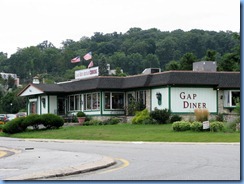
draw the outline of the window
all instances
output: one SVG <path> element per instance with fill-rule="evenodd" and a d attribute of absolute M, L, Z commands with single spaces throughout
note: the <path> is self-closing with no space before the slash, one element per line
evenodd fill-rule
<path fill-rule="evenodd" d="M 136 94 L 136 101 L 140 103 L 141 107 L 142 106 L 146 106 L 146 91 L 137 91 Z M 142 108 L 144 109 L 146 107 Z"/>
<path fill-rule="evenodd" d="M 224 91 L 224 106 L 227 107 L 235 107 L 238 102 L 240 102 L 240 91 L 238 90 L 231 90 L 229 91 Z"/>
<path fill-rule="evenodd" d="M 116 109 L 124 109 L 124 93 L 118 93 L 110 92 L 106 92 L 105 95 L 105 109 L 109 110 Z"/>
<path fill-rule="evenodd" d="M 31 101 L 30 104 L 30 114 L 37 114 L 37 102 L 35 101 Z"/>
<path fill-rule="evenodd" d="M 81 110 L 81 95 L 73 95 L 69 96 L 69 111 L 77 111 Z"/>
<path fill-rule="evenodd" d="M 100 108 L 100 93 L 86 93 L 88 94 L 84 94 L 84 110 L 99 110 Z"/>

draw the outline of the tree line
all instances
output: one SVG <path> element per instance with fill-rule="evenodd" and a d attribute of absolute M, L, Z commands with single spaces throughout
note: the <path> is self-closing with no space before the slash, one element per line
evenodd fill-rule
<path fill-rule="evenodd" d="M 198 61 L 217 61 L 218 71 L 240 71 L 240 34 L 236 32 L 226 31 L 208 31 L 195 29 L 188 31 L 179 30 L 169 31 L 161 31 L 155 28 L 144 30 L 140 28 L 130 28 L 125 34 L 114 32 L 105 34 L 100 32 L 96 32 L 90 37 L 83 37 L 78 41 L 67 39 L 61 43 L 61 47 L 57 48 L 50 42 L 46 40 L 37 45 L 24 48 L 19 48 L 17 52 L 8 57 L 8 54 L 0 51 L 0 72 L 15 73 L 20 79 L 20 83 L 24 85 L 32 81 L 34 76 L 38 76 L 43 79 L 47 83 L 59 82 L 69 80 L 74 78 L 74 71 L 77 70 L 87 68 L 89 62 L 82 59 L 85 54 L 91 51 L 93 58 L 94 66 L 99 66 L 101 75 L 107 75 L 106 64 L 110 64 L 111 69 L 122 69 L 126 75 L 132 75 L 141 73 L 146 68 L 160 68 L 164 71 L 169 70 L 192 70 L 192 63 Z M 70 60 L 77 56 L 81 56 L 81 62 L 77 63 L 71 63 Z M 3 86 L 3 81 L 0 78 L 0 82 Z"/>

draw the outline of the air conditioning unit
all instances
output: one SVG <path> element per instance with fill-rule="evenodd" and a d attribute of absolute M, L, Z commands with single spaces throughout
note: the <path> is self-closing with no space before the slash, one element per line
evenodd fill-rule
<path fill-rule="evenodd" d="M 161 69 L 159 68 L 147 68 L 141 73 L 146 74 L 157 73 L 161 72 Z"/>

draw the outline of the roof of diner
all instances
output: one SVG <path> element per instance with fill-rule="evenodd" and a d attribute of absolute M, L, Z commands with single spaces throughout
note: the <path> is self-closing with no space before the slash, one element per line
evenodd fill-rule
<path fill-rule="evenodd" d="M 84 91 L 99 90 L 125 90 L 137 88 L 149 88 L 153 87 L 170 85 L 185 86 L 213 86 L 220 89 L 236 89 L 240 88 L 241 80 L 240 72 L 210 72 L 188 71 L 167 71 L 165 72 L 156 73 L 150 74 L 144 74 L 124 77 L 110 76 L 99 76 L 88 79 L 76 80 L 54 84 L 30 84 L 25 87 L 19 94 L 20 96 L 29 86 L 33 86 L 41 91 L 45 93 L 71 93 Z"/>

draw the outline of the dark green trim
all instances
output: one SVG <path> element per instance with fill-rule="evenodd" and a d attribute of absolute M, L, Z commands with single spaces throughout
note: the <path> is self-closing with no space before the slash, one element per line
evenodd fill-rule
<path fill-rule="evenodd" d="M 39 102 L 40 106 L 39 104 L 40 110 L 40 114 L 42 114 L 42 100 L 41 100 L 43 96 L 39 96 Z M 37 99 L 38 101 L 38 98 Z"/>
<path fill-rule="evenodd" d="M 219 98 L 218 90 L 216 90 L 216 103 L 217 107 L 216 105 L 216 111 L 218 115 L 218 109 L 219 105 L 218 104 L 219 100 L 218 96 Z"/>
<path fill-rule="evenodd" d="M 171 113 L 171 86 L 168 86 L 168 108 Z"/>
<path fill-rule="evenodd" d="M 100 91 L 100 115 L 103 115 L 103 93 L 104 92 Z"/>
<path fill-rule="evenodd" d="M 47 103 L 48 107 L 47 105 L 48 109 L 47 112 L 50 113 L 50 96 L 48 94 L 47 97 L 48 105 Z"/>

